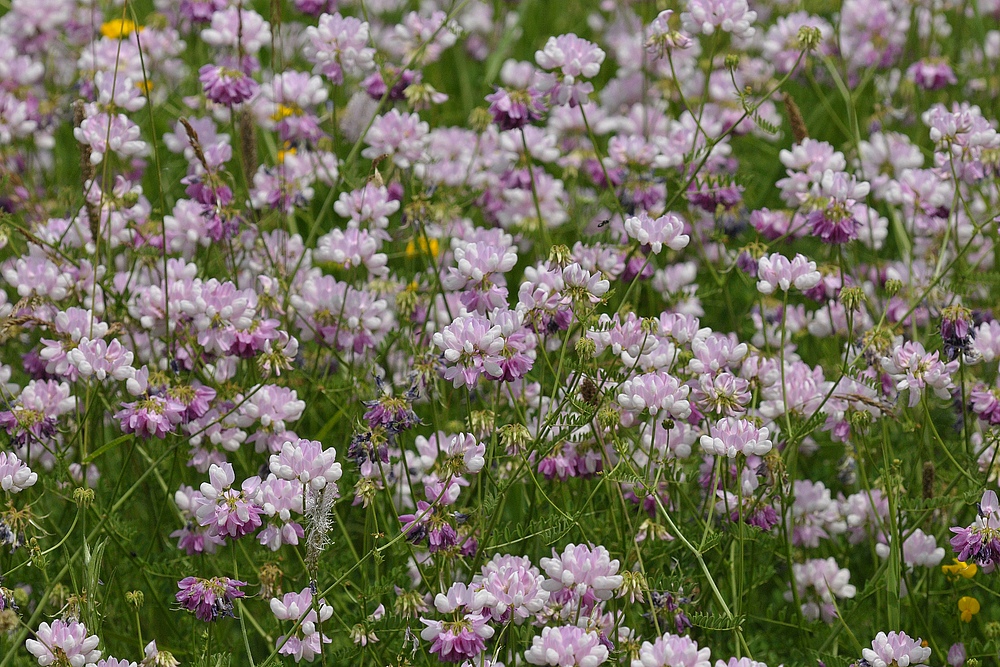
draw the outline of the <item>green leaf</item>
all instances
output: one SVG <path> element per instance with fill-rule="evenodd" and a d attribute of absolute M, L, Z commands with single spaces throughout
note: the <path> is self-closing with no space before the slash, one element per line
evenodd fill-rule
<path fill-rule="evenodd" d="M 94 451 L 84 458 L 84 463 L 90 463 L 109 451 L 126 442 L 135 437 L 133 434 L 125 434 L 106 443 Z"/>
<path fill-rule="evenodd" d="M 705 629 L 724 631 L 732 630 L 741 627 L 745 618 L 741 615 L 730 618 L 720 615 L 699 612 L 695 612 L 688 615 L 689 619 L 693 625 Z"/>

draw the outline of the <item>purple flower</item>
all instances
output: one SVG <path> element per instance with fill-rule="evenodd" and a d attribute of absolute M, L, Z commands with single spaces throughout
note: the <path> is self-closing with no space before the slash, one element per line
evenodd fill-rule
<path fill-rule="evenodd" d="M 119 659 L 112 657 L 107 657 L 97 662 L 96 667 L 139 667 L 137 663 L 123 659 Z"/>
<path fill-rule="evenodd" d="M 704 182 L 691 184 L 686 195 L 690 202 L 710 214 L 720 214 L 734 210 L 743 203 L 742 186 L 717 182 L 716 178 L 709 176 L 708 180 Z"/>
<path fill-rule="evenodd" d="M 624 410 L 637 413 L 647 410 L 654 415 L 664 410 L 677 419 L 686 419 L 691 411 L 690 404 L 687 399 L 690 389 L 687 385 L 681 384 L 678 379 L 663 370 L 636 376 L 620 384 L 617 402 Z"/>
<path fill-rule="evenodd" d="M 125 159 L 144 156 L 148 149 L 148 145 L 140 139 L 141 134 L 140 127 L 123 114 L 110 115 L 104 112 L 97 112 L 93 105 L 88 105 L 89 113 L 80 126 L 74 129 L 74 136 L 80 143 L 90 146 L 90 162 L 95 165 L 100 164 L 107 152 L 111 152 Z"/>
<path fill-rule="evenodd" d="M 915 529 L 913 533 L 904 540 L 903 547 L 903 562 L 911 568 L 916 566 L 935 567 L 940 563 L 946 553 L 943 547 L 937 547 L 935 536 L 926 534 L 921 529 Z M 886 543 L 879 543 L 875 545 L 876 553 L 882 558 L 889 558 L 891 551 L 886 537 Z"/>
<path fill-rule="evenodd" d="M 212 464 L 209 471 L 211 483 L 201 483 L 201 492 L 203 499 L 196 509 L 196 515 L 200 524 L 209 527 L 213 533 L 221 536 L 226 535 L 236 539 L 252 532 L 261 526 L 261 515 L 265 512 L 259 502 L 261 479 L 256 476 L 249 478 L 242 483 L 239 491 L 232 489 L 235 478 L 233 467 L 228 461 L 221 466 Z"/>
<path fill-rule="evenodd" d="M 486 640 L 493 636 L 495 630 L 488 624 L 489 616 L 483 613 L 484 606 L 495 602 L 495 598 L 485 591 L 467 587 L 464 583 L 459 582 L 452 585 L 446 593 L 438 593 L 434 602 L 437 611 L 442 614 L 453 614 L 456 620 L 446 621 L 419 618 L 426 627 L 420 632 L 422 639 L 432 642 L 430 652 L 437 655 L 440 661 L 457 663 L 473 659 L 484 650 Z"/>
<path fill-rule="evenodd" d="M 963 180 L 974 182 L 984 177 L 986 168 L 983 163 L 984 151 L 991 152 L 1000 147 L 1000 136 L 989 120 L 983 116 L 980 108 L 967 102 L 953 102 L 950 110 L 942 104 L 936 104 L 922 115 L 922 122 L 928 126 L 930 138 L 937 145 L 935 159 L 937 164 L 949 171 L 954 168 Z"/>
<path fill-rule="evenodd" d="M 138 401 L 122 404 L 122 409 L 115 413 L 114 417 L 119 420 L 123 433 L 136 433 L 146 438 L 150 437 L 165 438 L 168 433 L 172 433 L 176 425 L 183 421 L 186 409 L 182 403 L 168 396 L 153 395 Z"/>
<path fill-rule="evenodd" d="M 429 651 L 443 662 L 460 663 L 474 658 L 484 650 L 486 640 L 494 635 L 494 629 L 487 624 L 487 618 L 478 613 L 466 615 L 455 621 L 447 621 L 420 619 L 426 626 L 420 633 L 421 638 L 432 643 Z"/>
<path fill-rule="evenodd" d="M 947 656 L 947 662 L 952 667 L 962 667 L 965 663 L 967 654 L 963 643 L 959 642 L 952 645 L 949 650 Z"/>
<path fill-rule="evenodd" d="M 525 659 L 529 664 L 556 667 L 596 667 L 608 660 L 609 652 L 597 633 L 575 626 L 563 626 L 561 627 L 544 627 L 540 636 L 536 635 L 532 640 L 532 646 L 524 654 Z"/>
<path fill-rule="evenodd" d="M 199 79 L 203 86 L 206 97 L 213 102 L 227 106 L 237 105 L 250 99 L 255 95 L 259 87 L 251 77 L 240 71 L 208 64 L 201 67 L 199 71 Z"/>
<path fill-rule="evenodd" d="M 270 602 L 270 609 L 278 620 L 294 622 L 301 621 L 295 634 L 291 636 L 280 636 L 276 642 L 280 654 L 293 656 L 297 662 L 304 660 L 311 662 L 322 650 L 322 644 L 332 643 L 331 638 L 320 632 L 319 624 L 328 621 L 333 616 L 333 608 L 327 604 L 325 599 L 320 599 L 317 604 L 313 604 L 313 591 L 308 587 L 299 592 L 288 592 L 281 599 L 273 598 Z"/>
<path fill-rule="evenodd" d="M 487 318 L 477 314 L 466 314 L 458 317 L 442 331 L 434 334 L 433 342 L 449 365 L 442 374 L 445 379 L 452 381 L 456 388 L 467 385 L 474 388 L 480 376 L 485 373 L 490 379 L 500 379 L 503 375 L 501 351 L 505 348 L 500 326 L 492 324 Z"/>
<path fill-rule="evenodd" d="M 365 136 L 365 141 L 369 146 L 362 151 L 362 156 L 372 160 L 386 156 L 392 159 L 393 163 L 402 169 L 409 169 L 426 158 L 426 148 L 429 125 L 421 120 L 416 113 L 401 113 L 394 108 L 386 114 L 376 117 Z"/>
<path fill-rule="evenodd" d="M 201 31 L 201 37 L 204 42 L 214 47 L 240 47 L 248 54 L 256 54 L 264 45 L 269 43 L 271 39 L 270 24 L 259 14 L 252 10 L 229 7 L 212 13 L 210 27 Z"/>
<path fill-rule="evenodd" d="M 39 665 L 66 664 L 76 667 L 92 667 L 101 656 L 101 651 L 97 650 L 99 639 L 96 635 L 87 635 L 87 630 L 83 623 L 73 620 L 67 622 L 56 618 L 51 624 L 43 622 L 35 632 L 35 639 L 27 639 L 26 644 L 27 651 L 38 659 Z"/>
<path fill-rule="evenodd" d="M 757 289 L 763 294 L 772 294 L 777 288 L 787 292 L 793 285 L 801 291 L 807 291 L 819 283 L 821 276 L 815 263 L 799 253 L 791 260 L 777 253 L 773 253 L 760 258 L 758 262 Z"/>
<path fill-rule="evenodd" d="M 611 558 L 606 548 L 602 546 L 592 547 L 585 545 L 568 544 L 560 555 L 553 548 L 553 558 L 541 558 L 540 565 L 548 576 L 542 585 L 545 590 L 557 594 L 561 592 L 571 597 L 578 597 L 585 606 L 590 607 L 599 600 L 608 600 L 623 583 L 623 577 L 617 573 L 619 568 L 619 561 Z"/>
<path fill-rule="evenodd" d="M 947 86 L 956 84 L 958 80 L 952 68 L 946 59 L 929 57 L 922 59 L 911 65 L 907 70 L 907 75 L 917 86 L 926 90 L 937 90 Z"/>
<path fill-rule="evenodd" d="M 459 543 L 459 535 L 455 529 L 442 514 L 435 512 L 435 508 L 425 501 L 417 501 L 417 511 L 413 514 L 400 515 L 399 519 L 402 525 L 402 532 L 411 543 L 418 544 L 426 538 L 431 552 L 435 552 L 451 548 Z"/>
<path fill-rule="evenodd" d="M 882 367 L 896 383 L 897 391 L 909 390 L 909 407 L 914 407 L 919 403 L 923 390 L 928 387 L 940 398 L 945 399 L 950 398 L 953 384 L 951 375 L 958 370 L 959 364 L 956 359 L 946 364 L 939 360 L 939 352 L 927 353 L 920 341 L 907 341 L 901 345 L 894 347 L 890 355 L 881 359 Z"/>
<path fill-rule="evenodd" d="M 802 605 L 802 614 L 810 620 L 822 619 L 831 624 L 837 615 L 834 599 L 850 599 L 856 595 L 856 586 L 849 584 L 850 572 L 845 568 L 840 568 L 833 557 L 825 559 L 811 559 L 801 564 L 793 564 L 793 575 Z M 790 601 L 795 598 L 790 590 L 785 593 L 785 599 Z"/>
<path fill-rule="evenodd" d="M 840 13 L 840 50 L 852 72 L 875 66 L 884 68 L 892 65 L 903 51 L 910 29 L 911 10 L 890 0 L 845 0 Z"/>
<path fill-rule="evenodd" d="M 343 17 L 338 13 L 321 15 L 317 26 L 306 28 L 305 35 L 306 43 L 303 50 L 306 59 L 314 64 L 313 72 L 324 75 L 335 84 L 343 84 L 345 73 L 351 76 L 360 76 L 374 67 L 375 49 L 368 46 L 369 36 L 369 24 L 353 17 Z"/>
<path fill-rule="evenodd" d="M 496 233 L 465 241 L 456 239 L 452 243 L 455 266 L 447 268 L 447 272 L 442 278 L 442 284 L 445 289 L 456 291 L 465 290 L 460 299 L 468 309 L 484 313 L 507 305 L 507 292 L 504 274 L 512 270 L 517 261 L 518 255 L 512 236 L 500 230 L 494 230 Z"/>
<path fill-rule="evenodd" d="M 987 490 L 983 495 L 978 507 L 978 513 L 974 522 L 966 527 L 953 527 L 949 530 L 956 534 L 951 540 L 951 545 L 961 561 L 978 563 L 984 566 L 1000 562 L 1000 501 L 995 491 Z"/>
<path fill-rule="evenodd" d="M 77 398 L 71 395 L 70 385 L 65 382 L 60 383 L 53 380 L 32 380 L 10 404 L 8 410 L 0 411 L 0 427 L 4 428 L 10 436 L 13 444 L 17 446 L 24 446 L 33 442 L 46 444 L 57 435 L 56 428 L 58 417 L 76 409 Z"/>
<path fill-rule="evenodd" d="M 550 37 L 543 48 L 535 53 L 535 60 L 541 68 L 548 70 L 559 70 L 561 76 L 550 75 L 540 78 L 539 89 L 548 92 L 551 100 L 557 105 L 569 104 L 574 107 L 586 102 L 588 94 L 594 90 L 592 84 L 580 80 L 592 78 L 597 75 L 605 58 L 605 52 L 595 44 L 572 34 L 566 34 L 556 37 Z"/>
<path fill-rule="evenodd" d="M 204 579 L 193 577 L 187 577 L 178 582 L 179 591 L 176 595 L 176 600 L 185 608 L 193 612 L 198 619 L 207 622 L 215 621 L 222 616 L 233 617 L 233 600 L 244 597 L 244 593 L 239 588 L 248 585 L 241 581 L 231 579 L 227 577 L 215 577 L 211 579 Z"/>
<path fill-rule="evenodd" d="M 201 553 L 214 553 L 218 547 L 225 543 L 223 539 L 209 529 L 198 525 L 195 516 L 195 511 L 205 500 L 201 492 L 183 484 L 175 493 L 174 500 L 186 524 L 183 528 L 173 531 L 170 536 L 178 539 L 178 548 L 183 550 L 189 555 Z"/>
<path fill-rule="evenodd" d="M 489 110 L 498 126 L 502 130 L 512 130 L 521 128 L 541 118 L 545 111 L 545 107 L 542 93 L 534 88 L 519 90 L 498 87 L 494 93 L 486 96 L 486 101 L 490 102 Z"/>
<path fill-rule="evenodd" d="M 379 102 L 388 90 L 388 101 L 402 101 L 406 99 L 404 91 L 411 85 L 418 84 L 422 81 L 422 75 L 420 71 L 405 69 L 401 73 L 391 65 L 387 65 L 385 69 L 388 79 L 394 81 L 393 87 L 388 89 L 387 84 L 381 73 L 377 71 L 366 77 L 361 86 L 371 98 Z"/>
<path fill-rule="evenodd" d="M 134 357 L 133 353 L 125 348 L 118 339 L 112 339 L 110 343 L 102 339 L 91 339 L 84 336 L 79 342 L 78 346 L 68 351 L 67 355 L 68 363 L 75 367 L 80 377 L 87 378 L 93 377 L 103 382 L 109 376 L 114 379 L 120 381 L 134 378 L 136 371 L 131 365 Z"/>
<path fill-rule="evenodd" d="M 37 475 L 13 453 L 0 452 L 0 488 L 10 493 L 17 493 L 34 485 L 37 480 Z"/>
<path fill-rule="evenodd" d="M 855 217 L 852 209 L 837 203 L 832 203 L 823 209 L 813 211 L 807 215 L 806 220 L 811 225 L 812 233 L 826 243 L 837 244 L 845 243 L 856 238 L 860 223 Z"/>
<path fill-rule="evenodd" d="M 270 471 L 280 479 L 297 480 L 304 485 L 308 485 L 315 491 L 323 490 L 329 482 L 336 490 L 336 483 L 342 475 L 341 465 L 336 460 L 336 449 L 332 447 L 325 450 L 320 442 L 306 439 L 284 442 L 279 454 L 270 455 Z"/>
<path fill-rule="evenodd" d="M 711 667 L 710 656 L 710 651 L 708 647 L 699 648 L 698 644 L 689 637 L 667 633 L 652 643 L 645 641 L 640 648 L 638 660 L 632 660 L 632 667 Z"/>
<path fill-rule="evenodd" d="M 472 589 L 486 591 L 492 598 L 487 604 L 492 619 L 501 623 L 506 623 L 513 619 L 516 623 L 520 624 L 542 610 L 550 595 L 542 586 L 544 578 L 527 557 L 497 554 L 482 567 L 481 573 L 473 579 Z"/>
<path fill-rule="evenodd" d="M 864 659 L 872 667 L 892 667 L 898 665 L 915 665 L 924 664 L 931 654 L 931 648 L 922 646 L 920 640 L 911 638 L 903 632 L 893 632 L 888 633 L 880 632 L 872 642 L 871 649 L 863 649 L 862 654 Z"/>
<path fill-rule="evenodd" d="M 634 239 L 641 245 L 649 245 L 655 254 L 660 253 L 664 244 L 674 250 L 680 250 L 688 245 L 690 237 L 684 233 L 684 221 L 677 215 L 671 212 L 653 219 L 644 210 L 636 217 L 627 218 L 623 224 L 628 237 Z"/>
<path fill-rule="evenodd" d="M 757 17 L 756 12 L 750 10 L 747 0 L 688 0 L 685 4 L 686 10 L 681 15 L 682 24 L 684 29 L 693 34 L 699 33 L 710 35 L 714 33 L 716 29 L 733 34 L 734 36 L 748 39 L 754 36 L 755 30 L 752 26 Z"/>
<path fill-rule="evenodd" d="M 377 399 L 363 402 L 367 409 L 363 417 L 370 428 L 383 427 L 387 433 L 394 434 L 400 433 L 422 423 L 412 408 L 412 403 L 420 396 L 419 385 L 415 380 L 402 397 L 393 396 L 385 388 L 382 378 L 376 375 L 376 382 L 380 395 Z"/>
<path fill-rule="evenodd" d="M 700 442 L 703 449 L 708 453 L 733 458 L 738 454 L 762 456 L 771 450 L 772 446 L 768 429 L 764 427 L 759 428 L 750 421 L 733 417 L 728 417 L 717 422 L 713 428 L 711 434 L 701 436 Z"/>
<path fill-rule="evenodd" d="M 941 320 L 940 331 L 946 354 L 949 360 L 956 359 L 960 353 L 970 353 L 972 342 L 977 336 L 971 311 L 961 306 L 951 306 L 944 309 L 941 314 Z"/>
<path fill-rule="evenodd" d="M 214 13 L 225 8 L 227 4 L 226 0 L 181 0 L 179 9 L 181 16 L 193 23 L 209 23 Z"/>
<path fill-rule="evenodd" d="M 691 46 L 691 37 L 670 27 L 671 18 L 675 12 L 669 9 L 660 12 L 656 18 L 652 21 L 647 32 L 648 36 L 645 45 L 646 51 L 657 58 L 664 58 L 669 51 L 675 49 L 685 49 Z"/>
<path fill-rule="evenodd" d="M 747 524 L 758 528 L 764 532 L 770 532 L 774 527 L 780 523 L 780 518 L 777 512 L 772 505 L 764 503 L 758 503 L 743 517 Z"/>
<path fill-rule="evenodd" d="M 525 324 L 523 312 L 515 310 L 507 310 L 498 308 L 491 313 L 490 320 L 501 327 L 500 334 L 503 338 L 505 343 L 502 353 L 504 360 L 500 363 L 503 374 L 502 379 L 506 382 L 513 382 L 525 376 L 533 367 L 536 354 L 535 349 L 537 342 L 536 336 Z"/>
<path fill-rule="evenodd" d="M 997 389 L 991 389 L 983 385 L 979 385 L 970 392 L 969 397 L 970 407 L 981 420 L 991 425 L 1000 425 L 1000 391 Z"/>
<path fill-rule="evenodd" d="M 185 421 L 201 418 L 210 410 L 210 403 L 216 398 L 217 392 L 209 386 L 200 385 L 180 385 L 171 387 L 168 391 L 169 397 L 184 406 L 184 417 Z"/>

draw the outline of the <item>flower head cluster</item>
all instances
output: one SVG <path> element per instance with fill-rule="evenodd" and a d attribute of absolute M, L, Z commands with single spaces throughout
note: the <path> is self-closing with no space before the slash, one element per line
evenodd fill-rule
<path fill-rule="evenodd" d="M 669 213 L 654 219 L 645 212 L 641 212 L 638 217 L 631 217 L 625 220 L 624 227 L 629 237 L 634 239 L 642 245 L 649 245 L 654 253 L 659 253 L 664 245 L 674 250 L 681 250 L 689 244 L 690 236 L 683 234 L 684 222 L 675 214 Z"/>
<path fill-rule="evenodd" d="M 596 667 L 606 661 L 609 655 L 608 648 L 602 643 L 597 633 L 588 631 L 577 626 L 563 626 L 561 627 L 544 627 L 541 634 L 532 638 L 532 646 L 524 654 L 524 658 L 529 664 L 556 667 Z"/>
<path fill-rule="evenodd" d="M 689 637 L 668 633 L 651 642 L 645 641 L 639 649 L 638 658 L 631 661 L 631 667 L 711 667 L 710 657 L 711 651 L 709 647 L 701 647 Z"/>
<path fill-rule="evenodd" d="M 20 461 L 14 453 L 0 452 L 0 488 L 9 493 L 18 493 L 34 485 L 38 477 L 24 462 Z"/>
<path fill-rule="evenodd" d="M 264 511 L 260 503 L 260 478 L 255 476 L 244 481 L 238 491 L 232 488 L 235 481 L 235 474 L 232 464 L 227 462 L 220 466 L 213 464 L 209 470 L 210 482 L 202 483 L 200 489 L 202 497 L 195 512 L 200 525 L 207 527 L 212 534 L 234 538 L 238 538 L 255 531 L 262 523 L 261 516 Z"/>
<path fill-rule="evenodd" d="M 890 355 L 882 358 L 882 366 L 896 383 L 895 387 L 897 391 L 909 390 L 909 406 L 913 407 L 918 404 L 925 389 L 929 389 L 940 398 L 950 398 L 953 383 L 951 376 L 958 370 L 959 362 L 955 360 L 945 363 L 940 360 L 938 352 L 928 353 L 919 341 L 908 341 L 893 348 Z"/>
<path fill-rule="evenodd" d="M 814 287 L 820 282 L 821 276 L 814 261 L 808 260 L 805 256 L 798 254 L 791 260 L 779 254 L 772 254 L 760 258 L 757 269 L 757 290 L 763 294 L 771 294 L 777 290 L 786 292 L 793 286 L 797 289 L 804 292 Z"/>
<path fill-rule="evenodd" d="M 321 653 L 323 644 L 331 643 L 333 639 L 320 632 L 320 625 L 330 619 L 333 614 L 333 609 L 323 598 L 314 604 L 314 592 L 308 587 L 299 592 L 290 592 L 279 598 L 272 598 L 270 602 L 271 611 L 278 620 L 298 623 L 298 628 L 293 635 L 281 635 L 276 642 L 279 654 L 293 656 L 297 663 L 303 660 L 311 662 Z"/>
<path fill-rule="evenodd" d="M 692 33 L 702 33 L 710 35 L 717 30 L 730 33 L 737 37 L 749 38 L 753 36 L 755 31 L 752 25 L 757 17 L 756 12 L 750 10 L 747 0 L 688 0 L 685 4 L 686 10 L 681 16 L 684 29 Z"/>
<path fill-rule="evenodd" d="M 592 547 L 585 545 L 568 544 L 560 555 L 553 548 L 553 557 L 540 559 L 540 565 L 548 577 L 542 584 L 543 588 L 561 599 L 577 599 L 585 606 L 591 606 L 598 601 L 610 599 L 623 582 L 623 576 L 618 574 L 619 561 L 611 558 L 606 548 L 602 546 Z"/>
<path fill-rule="evenodd" d="M 439 614 L 452 614 L 455 621 L 429 619 L 421 617 L 421 621 L 425 626 L 419 635 L 426 641 L 431 642 L 430 652 L 438 657 L 439 661 L 458 663 L 476 658 L 485 648 L 485 642 L 493 636 L 495 630 L 488 623 L 489 616 L 483 608 L 494 600 L 489 593 L 481 589 L 475 590 L 462 583 L 454 583 L 446 593 L 438 593 L 434 601 L 434 605 Z"/>
<path fill-rule="evenodd" d="M 600 47 L 573 34 L 565 34 L 557 37 L 550 37 L 542 49 L 535 53 L 535 59 L 539 66 L 546 70 L 558 70 L 559 74 L 541 78 L 539 89 L 548 92 L 554 104 L 576 106 L 586 101 L 587 97 L 593 90 L 593 85 L 581 79 L 595 78 L 606 55 Z"/>
<path fill-rule="evenodd" d="M 453 382 L 455 387 L 474 386 L 484 373 L 489 379 L 500 379 L 503 375 L 501 354 L 505 345 L 500 326 L 492 324 L 486 317 L 476 314 L 468 314 L 457 318 L 440 332 L 433 335 L 434 345 L 440 350 L 445 361 L 450 364 L 443 372 L 443 377 Z"/>
<path fill-rule="evenodd" d="M 224 577 L 216 577 L 209 579 L 204 579 L 193 577 L 187 577 L 178 582 L 179 590 L 175 596 L 177 601 L 185 608 L 194 613 L 199 620 L 206 622 L 214 621 L 223 616 L 233 616 L 233 601 L 237 598 L 244 597 L 244 593 L 239 589 L 247 583 Z"/>
<path fill-rule="evenodd" d="M 888 633 L 880 632 L 872 642 L 870 649 L 863 649 L 862 654 L 865 661 L 873 667 L 889 667 L 896 666 L 900 667 L 924 664 L 931 654 L 931 649 L 922 645 L 919 639 L 913 639 L 903 632 L 892 631 Z"/>
<path fill-rule="evenodd" d="M 850 599 L 856 595 L 856 586 L 849 584 L 850 572 L 845 568 L 840 568 L 833 557 L 825 559 L 811 559 L 802 564 L 793 564 L 793 573 L 800 600 L 804 600 L 802 604 L 802 612 L 805 617 L 814 620 L 821 618 L 829 624 L 837 617 L 837 610 L 834 603 L 835 599 Z M 786 600 L 793 600 L 792 591 L 785 593 Z"/>
<path fill-rule="evenodd" d="M 318 492 L 330 484 L 336 485 L 342 474 L 341 464 L 336 461 L 336 452 L 335 448 L 324 449 L 321 443 L 314 440 L 300 439 L 282 444 L 280 453 L 270 456 L 270 469 L 277 477 L 287 480 L 296 480 Z"/>
<path fill-rule="evenodd" d="M 993 490 L 986 490 L 978 504 L 978 514 L 973 523 L 966 527 L 952 527 L 951 531 L 956 534 L 951 540 L 951 544 L 960 561 L 978 563 L 983 566 L 1000 562 L 1000 501 Z"/>
<path fill-rule="evenodd" d="M 43 622 L 34 633 L 35 638 L 26 640 L 26 648 L 37 660 L 41 667 L 70 665 L 74 667 L 94 667 L 101 656 L 101 651 L 97 649 L 99 638 L 95 635 L 87 635 L 87 629 L 82 622 L 72 620 L 68 622 L 56 618 L 51 624 Z"/>
<path fill-rule="evenodd" d="M 733 417 L 728 417 L 715 424 L 710 435 L 701 435 L 700 442 L 703 450 L 711 454 L 733 458 L 738 454 L 762 456 L 771 450 L 772 443 L 769 437 L 769 430 L 765 427 L 758 427 L 746 420 Z"/>
<path fill-rule="evenodd" d="M 543 586 L 544 578 L 526 557 L 497 554 L 484 565 L 480 574 L 476 576 L 472 585 L 472 590 L 482 590 L 492 596 L 487 604 L 491 618 L 503 624 L 513 619 L 518 625 L 541 611 L 551 594 Z"/>

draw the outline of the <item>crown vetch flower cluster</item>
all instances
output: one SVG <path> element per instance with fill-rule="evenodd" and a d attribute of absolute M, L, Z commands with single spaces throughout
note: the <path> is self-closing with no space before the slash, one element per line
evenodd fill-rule
<path fill-rule="evenodd" d="M 525 664 L 593 667 L 616 660 L 637 667 L 709 667 L 711 651 L 783 661 L 807 651 L 811 632 L 833 646 L 820 622 L 878 635 L 858 665 L 894 667 L 931 661 L 921 641 L 871 625 L 884 615 L 854 600 L 888 558 L 904 572 L 886 585 L 900 628 L 914 621 L 912 600 L 931 600 L 937 647 L 960 629 L 972 655 L 980 652 L 977 588 L 992 588 L 999 551 L 1000 326 L 994 295 L 1000 137 L 995 116 L 1000 4 L 868 0 L 810 3 L 686 0 L 660 12 L 629 2 L 544 3 L 293 0 L 264 9 L 226 0 L 159 0 L 128 8 L 78 0 L 10 0 L 0 16 L 0 312 L 0 545 L 10 577 L 0 589 L 0 629 L 46 613 L 12 657 L 60 667 L 138 666 L 100 653 L 119 650 L 116 632 L 98 640 L 81 621 L 119 623 L 122 603 L 164 646 L 186 646 L 163 614 L 189 611 L 205 623 L 270 601 L 271 627 L 254 612 L 250 632 L 278 638 L 273 650 L 296 661 L 349 660 L 351 648 L 380 663 L 439 661 L 479 667 Z M 234 579 L 177 572 L 178 590 L 158 590 L 124 567 L 109 585 L 108 565 L 132 552 L 171 571 L 196 561 L 205 572 L 240 572 L 261 585 L 259 599 Z M 798 619 L 781 643 L 759 636 L 783 604 Z M 253 650 L 217 622 L 205 652 Z M 176 667 L 178 661 L 154 641 L 145 646 L 142 667 Z M 855 102 L 846 116 L 819 94 L 825 85 Z M 956 563 L 944 565 L 938 538 L 948 527 Z M 65 573 L 70 562 L 87 564 L 84 580 Z M 715 667 L 764 665 L 744 656 Z M 103 596 L 93 582 L 129 591 Z"/>
<path fill-rule="evenodd" d="M 176 595 L 176 600 L 185 608 L 193 612 L 198 619 L 205 622 L 214 621 L 223 616 L 233 616 L 233 601 L 244 596 L 240 588 L 248 584 L 225 577 L 216 577 L 209 579 L 202 579 L 194 577 L 187 577 L 178 582 L 179 591 Z"/>
<path fill-rule="evenodd" d="M 304 660 L 311 662 L 321 653 L 323 644 L 331 643 L 332 639 L 321 632 L 321 626 L 333 616 L 333 609 L 323 598 L 314 604 L 314 592 L 308 587 L 299 592 L 290 592 L 279 598 L 271 598 L 270 608 L 274 616 L 280 621 L 288 621 L 299 624 L 294 634 L 279 636 L 275 643 L 280 654 L 293 656 L 297 662 Z"/>

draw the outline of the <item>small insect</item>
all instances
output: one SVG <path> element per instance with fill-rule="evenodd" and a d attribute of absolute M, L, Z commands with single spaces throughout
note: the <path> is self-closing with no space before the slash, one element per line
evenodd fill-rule
<path fill-rule="evenodd" d="M 610 219 L 604 219 L 598 224 L 598 228 L 602 228 L 606 226 L 610 223 Z"/>

